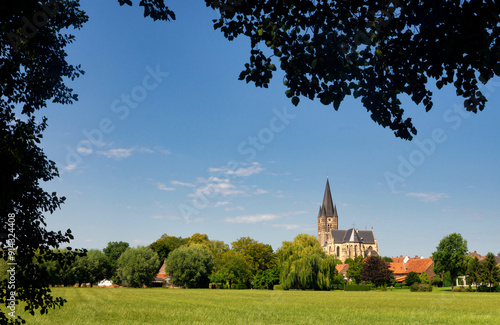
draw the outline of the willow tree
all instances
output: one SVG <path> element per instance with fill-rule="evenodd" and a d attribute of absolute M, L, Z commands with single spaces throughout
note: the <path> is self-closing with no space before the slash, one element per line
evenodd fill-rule
<path fill-rule="evenodd" d="M 284 241 L 281 248 L 276 253 L 279 261 L 280 277 L 280 283 L 283 289 L 314 289 L 329 290 L 333 289 L 339 284 L 343 283 L 343 276 L 339 275 L 335 267 L 336 266 L 335 259 L 331 256 L 327 256 L 322 250 L 316 237 L 311 235 L 304 234 L 300 234 L 295 237 L 294 242 Z"/>

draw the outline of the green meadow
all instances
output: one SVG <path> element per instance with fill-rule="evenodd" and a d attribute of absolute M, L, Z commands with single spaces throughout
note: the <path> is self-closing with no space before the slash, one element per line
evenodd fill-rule
<path fill-rule="evenodd" d="M 240 324 L 374 324 L 500 324 L 500 293 L 474 293 L 442 291 L 427 293 L 412 292 L 405 290 L 358 292 L 330 291 L 287 291 L 241 290 L 179 289 L 153 288 L 149 289 L 114 288 L 53 288 L 53 293 L 69 300 L 62 309 L 50 310 L 49 315 L 37 316 L 21 313 L 18 306 L 18 314 L 23 315 L 29 324 L 93 324 Z"/>

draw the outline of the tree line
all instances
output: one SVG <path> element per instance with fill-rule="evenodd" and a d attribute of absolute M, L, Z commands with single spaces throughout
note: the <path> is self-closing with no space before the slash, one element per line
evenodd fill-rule
<path fill-rule="evenodd" d="M 364 283 L 372 284 L 376 287 L 397 286 L 393 273 L 389 268 L 392 258 L 375 256 L 348 258 L 343 262 L 324 252 L 315 236 L 304 234 L 297 235 L 293 241 L 285 241 L 275 253 L 270 245 L 259 242 L 249 237 L 241 237 L 229 245 L 219 240 L 212 240 L 205 234 L 196 233 L 189 237 L 183 238 L 165 234 L 148 246 L 131 247 L 125 242 L 111 242 L 102 250 L 92 249 L 80 254 L 74 259 L 51 259 L 41 262 L 38 266 L 41 283 L 46 286 L 64 285 L 68 286 L 88 284 L 93 285 L 105 279 L 112 280 L 114 284 L 130 287 L 150 287 L 163 262 L 173 285 L 188 288 L 241 288 L 272 289 L 276 286 L 283 290 L 294 289 L 332 290 L 344 288 L 349 282 L 358 285 Z M 459 275 L 465 275 L 469 284 L 483 285 L 479 291 L 496 291 L 500 281 L 500 269 L 497 261 L 500 257 L 489 252 L 483 260 L 467 256 L 467 241 L 459 234 L 451 234 L 443 238 L 433 254 L 435 276 L 431 278 L 424 272 L 420 273 L 408 272 L 404 284 L 408 286 L 415 284 L 426 284 L 440 286 L 453 285 Z M 335 267 L 340 264 L 349 264 L 345 276 L 339 273 Z M 67 249 L 55 249 L 51 253 L 65 255 Z M 0 260 L 0 269 L 7 269 L 7 264 Z M 7 272 L 1 272 L 4 278 Z"/>

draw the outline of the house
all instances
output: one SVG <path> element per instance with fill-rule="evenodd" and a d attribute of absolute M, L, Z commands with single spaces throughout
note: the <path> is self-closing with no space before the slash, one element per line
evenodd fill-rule
<path fill-rule="evenodd" d="M 349 267 L 349 264 L 338 264 L 337 266 L 336 264 L 336 269 L 338 273 L 338 274 L 342 274 L 345 280 L 348 280 L 348 278 L 346 274 Z"/>
<path fill-rule="evenodd" d="M 470 252 L 469 251 L 468 256 L 472 258 L 476 257 L 480 261 L 484 260 L 486 257 L 487 256 L 483 256 L 478 253 L 476 252 L 478 251 L 473 251 L 475 252 Z"/>
<path fill-rule="evenodd" d="M 170 282 L 170 278 L 166 272 L 165 269 L 165 261 L 164 261 L 160 269 L 156 275 L 154 277 L 152 284 L 153 286 L 157 286 L 159 287 L 168 285 Z"/>
<path fill-rule="evenodd" d="M 408 273 L 413 272 L 420 274 L 425 271 L 430 281 L 435 275 L 433 268 L 434 264 L 432 258 L 425 258 L 422 256 L 416 256 L 411 258 L 407 256 L 405 257 L 401 256 L 393 258 L 393 262 L 388 263 L 389 265 L 389 269 L 393 271 L 395 278 L 396 282 L 400 283 L 404 282 Z"/>

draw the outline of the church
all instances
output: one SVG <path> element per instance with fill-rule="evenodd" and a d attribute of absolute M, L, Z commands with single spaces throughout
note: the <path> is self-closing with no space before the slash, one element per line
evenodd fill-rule
<path fill-rule="evenodd" d="M 318 240 L 325 253 L 339 259 L 343 262 L 348 258 L 354 258 L 358 256 L 367 257 L 373 255 L 379 255 L 378 245 L 374 235 L 373 230 L 360 230 L 353 228 L 346 230 L 338 230 L 338 218 L 337 207 L 333 204 L 328 177 L 327 179 L 323 201 L 320 207 L 318 217 Z"/>

